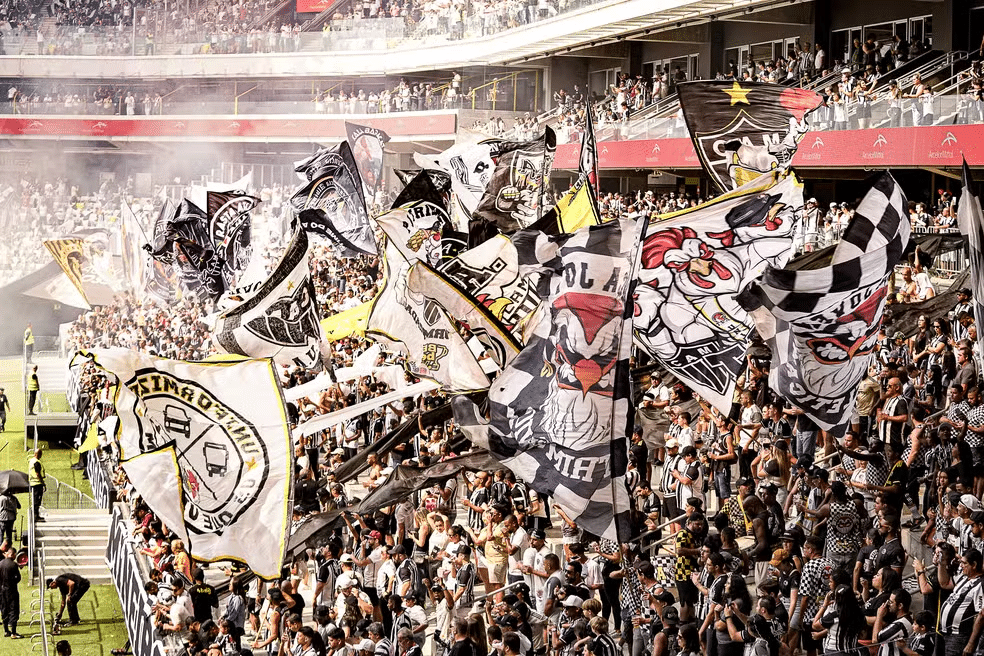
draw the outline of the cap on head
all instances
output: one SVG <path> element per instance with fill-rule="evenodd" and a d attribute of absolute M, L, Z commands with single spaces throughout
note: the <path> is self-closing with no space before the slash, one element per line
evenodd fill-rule
<path fill-rule="evenodd" d="M 970 494 L 965 494 L 960 497 L 959 504 L 960 505 L 965 507 L 972 511 L 976 511 L 981 510 L 981 504 L 979 500 L 974 496 Z"/>

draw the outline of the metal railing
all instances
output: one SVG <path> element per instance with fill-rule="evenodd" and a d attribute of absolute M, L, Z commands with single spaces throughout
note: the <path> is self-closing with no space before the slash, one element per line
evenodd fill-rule
<path fill-rule="evenodd" d="M 42 504 L 45 509 L 69 509 L 74 510 L 83 509 L 88 510 L 101 509 L 94 499 L 80 490 L 47 474 L 46 479 L 46 489 L 43 496 Z"/>
<path fill-rule="evenodd" d="M 45 577 L 46 557 L 42 546 L 37 553 L 37 563 L 38 585 L 32 593 L 30 625 L 32 628 L 32 633 L 30 637 L 32 653 L 39 652 L 45 656 L 49 656 L 50 646 L 48 616 L 48 590 L 45 585 L 46 575 Z M 33 629 L 36 624 L 40 627 L 35 632 Z"/>
<path fill-rule="evenodd" d="M 35 518 L 37 514 L 35 507 L 33 490 L 29 490 L 28 497 L 28 526 L 27 530 L 28 542 L 27 546 L 28 552 L 28 577 L 31 583 L 34 584 L 35 566 L 35 554 L 37 554 L 36 527 L 36 523 Z"/>

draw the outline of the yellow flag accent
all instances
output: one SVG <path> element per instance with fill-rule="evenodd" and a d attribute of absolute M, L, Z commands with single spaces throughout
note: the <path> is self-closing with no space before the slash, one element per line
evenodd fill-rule
<path fill-rule="evenodd" d="M 98 431 L 98 423 L 92 423 L 89 428 L 85 439 L 78 449 L 78 453 L 84 453 L 99 448 Z"/>
<path fill-rule="evenodd" d="M 331 342 L 355 335 L 362 336 L 365 330 L 372 302 L 367 302 L 360 305 L 324 319 L 320 323 L 326 340 Z"/>
<path fill-rule="evenodd" d="M 583 227 L 600 224 L 601 222 L 596 210 L 596 206 L 591 197 L 592 189 L 585 179 L 581 177 L 570 190 L 559 199 L 556 205 L 560 233 L 572 233 Z"/>
<path fill-rule="evenodd" d="M 735 81 L 731 89 L 723 89 L 724 93 L 728 94 L 731 99 L 730 105 L 741 104 L 751 105 L 747 98 L 747 96 L 752 89 L 745 89 L 741 87 L 738 81 Z"/>

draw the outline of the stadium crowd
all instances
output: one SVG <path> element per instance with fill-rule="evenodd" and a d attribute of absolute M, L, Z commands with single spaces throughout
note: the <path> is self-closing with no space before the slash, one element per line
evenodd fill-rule
<path fill-rule="evenodd" d="M 447 655 L 666 656 L 817 653 L 859 656 L 869 649 L 881 656 L 981 653 L 980 634 L 984 624 L 984 506 L 984 400 L 977 389 L 979 358 L 970 289 L 960 289 L 952 306 L 921 318 L 908 333 L 883 324 L 871 369 L 861 384 L 846 436 L 835 440 L 771 390 L 764 345 L 753 345 L 730 413 L 720 413 L 667 373 L 653 370 L 639 379 L 627 477 L 637 536 L 620 544 L 585 533 L 553 500 L 506 470 L 483 470 L 448 478 L 368 515 L 352 512 L 360 498 L 383 483 L 396 466 L 423 467 L 472 449 L 452 421 L 424 421 L 425 414 L 448 401 L 437 391 L 379 408 L 295 443 L 294 528 L 330 512 L 339 519 L 293 559 L 276 582 L 260 583 L 237 569 L 202 568 L 134 492 L 120 468 L 114 481 L 132 509 L 133 535 L 152 568 L 148 584 L 159 634 L 179 643 L 189 656 L 243 654 L 396 656 Z M 169 312 L 129 300 L 85 315 L 71 330 L 76 338 L 193 358 L 204 355 L 206 334 L 199 305 L 185 300 Z M 323 317 L 372 298 L 382 276 L 376 258 L 338 259 L 322 248 L 311 257 Z M 294 402 L 289 413 L 294 422 L 383 394 L 392 383 L 368 376 Z M 702 199 L 648 192 L 631 195 L 604 193 L 598 203 L 612 217 L 683 209 Z M 408 420 L 416 429 L 389 452 L 367 456 L 363 475 L 340 482 L 337 468 Z M 920 287 L 930 278 L 917 260 L 890 302 L 899 306 L 933 297 Z M 355 335 L 332 343 L 330 365 L 350 365 L 370 348 L 369 341 Z M 934 203 L 912 208 L 912 221 L 945 225 L 954 200 L 942 193 Z M 824 214 L 811 198 L 803 220 L 837 226 L 849 219 L 851 207 L 837 204 Z M 315 372 L 285 367 L 282 380 L 288 389 L 309 380 Z M 94 400 L 105 383 L 94 378 L 90 383 Z M 283 243 L 264 253 L 269 264 Z"/>

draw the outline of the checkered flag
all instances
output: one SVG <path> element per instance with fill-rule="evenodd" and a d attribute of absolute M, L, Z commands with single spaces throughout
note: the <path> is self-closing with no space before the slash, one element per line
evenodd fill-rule
<path fill-rule="evenodd" d="M 970 269 L 970 284 L 973 294 L 974 321 L 981 321 L 984 316 L 984 213 L 981 206 L 980 198 L 976 192 L 974 182 L 969 167 L 964 159 L 963 166 L 963 189 L 958 204 L 957 216 L 960 232 L 967 237 Z M 978 342 L 984 349 L 984 331 L 978 330 Z"/>
<path fill-rule="evenodd" d="M 628 536 L 629 499 L 625 481 L 628 433 L 631 429 L 629 359 L 631 343 L 633 271 L 644 223 L 621 220 L 583 229 L 571 234 L 550 236 L 538 231 L 523 231 L 513 235 L 521 273 L 535 279 L 543 304 L 531 339 L 488 389 L 490 419 L 479 417 L 477 406 L 461 395 L 452 402 L 456 421 L 470 440 L 487 450 L 540 493 L 549 494 L 571 519 L 591 534 L 620 541 Z"/>
<path fill-rule="evenodd" d="M 760 283 L 749 288 L 737 298 L 754 319 L 759 332 L 769 343 L 773 356 L 770 385 L 793 405 L 801 409 L 823 429 L 837 436 L 843 433 L 856 397 L 856 388 L 868 368 L 876 343 L 885 303 L 889 278 L 908 246 L 910 230 L 905 196 L 892 176 L 886 172 L 876 182 L 857 209 L 853 220 L 833 253 L 830 266 L 813 270 L 767 269 Z"/>

